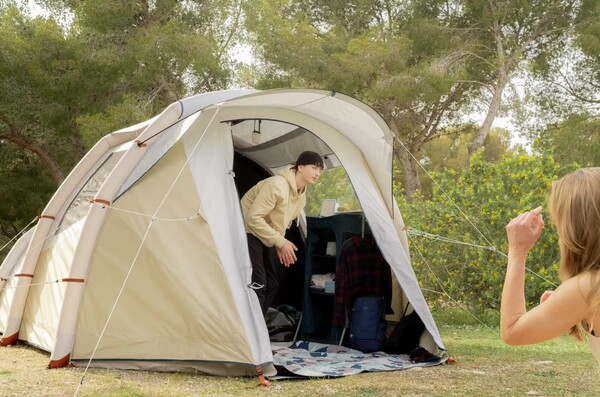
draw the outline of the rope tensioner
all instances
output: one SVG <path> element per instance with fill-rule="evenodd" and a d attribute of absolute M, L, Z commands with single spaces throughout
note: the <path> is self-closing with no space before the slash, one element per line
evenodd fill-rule
<path fill-rule="evenodd" d="M 35 218 L 39 220 L 40 219 L 46 219 L 55 220 L 55 217 L 54 216 L 42 214 L 43 215 L 39 215 Z"/>
<path fill-rule="evenodd" d="M 94 199 L 89 202 L 94 203 L 96 203 L 101 204 L 106 206 L 110 206 L 111 204 L 111 202 L 107 200 L 101 199 Z"/>

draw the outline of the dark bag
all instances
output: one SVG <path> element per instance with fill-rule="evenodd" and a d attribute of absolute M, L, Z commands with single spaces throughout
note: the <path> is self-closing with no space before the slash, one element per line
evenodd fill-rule
<path fill-rule="evenodd" d="M 390 334 L 385 343 L 385 352 L 393 354 L 407 354 L 409 353 L 419 346 L 419 342 L 421 335 L 425 328 L 424 324 L 416 312 L 414 311 L 408 315 L 405 315 L 409 305 L 407 303 L 403 316 Z"/>
<path fill-rule="evenodd" d="M 386 328 L 385 315 L 385 301 L 383 297 L 379 296 L 365 296 L 356 298 L 352 312 L 350 326 L 350 344 L 352 348 L 364 352 L 371 352 L 383 350 L 385 339 Z"/>

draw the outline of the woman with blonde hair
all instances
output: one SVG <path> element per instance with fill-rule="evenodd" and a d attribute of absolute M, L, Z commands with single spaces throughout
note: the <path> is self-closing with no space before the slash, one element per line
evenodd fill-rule
<path fill-rule="evenodd" d="M 522 345 L 538 343 L 557 337 L 568 331 L 578 339 L 582 339 L 585 334 L 589 334 L 589 344 L 595 358 L 600 363 L 600 253 L 600 168 L 583 168 L 567 175 L 553 183 L 549 201 L 550 215 L 556 227 L 559 239 L 560 259 L 559 276 L 562 284 L 554 291 L 546 291 L 540 299 L 540 305 L 526 312 L 524 286 L 526 256 L 538 239 L 544 226 L 541 206 L 519 215 L 506 226 L 509 245 L 508 263 L 501 304 L 501 338 L 509 345 Z"/>

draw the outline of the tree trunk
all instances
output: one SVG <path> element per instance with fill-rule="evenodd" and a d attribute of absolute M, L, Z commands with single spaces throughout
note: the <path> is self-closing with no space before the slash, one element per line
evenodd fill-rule
<path fill-rule="evenodd" d="M 65 178 L 64 174 L 59 165 L 46 149 L 40 144 L 28 141 L 22 137 L 13 133 L 9 134 L 4 134 L 0 133 L 0 139 L 5 139 L 10 142 L 19 146 L 24 149 L 34 153 L 47 168 L 50 172 L 58 187 L 63 182 Z"/>
<path fill-rule="evenodd" d="M 400 161 L 403 177 L 403 194 L 405 199 L 410 203 L 415 192 L 420 189 L 420 182 L 418 174 L 418 165 L 414 158 L 402 147 L 398 152 L 398 157 Z"/>
<path fill-rule="evenodd" d="M 399 131 L 394 121 L 393 120 L 389 122 L 390 128 L 399 142 L 399 148 L 397 151 L 397 155 L 401 166 L 403 178 L 403 196 L 408 202 L 412 202 L 412 197 L 415 192 L 420 189 L 420 182 L 418 174 L 418 164 L 413 156 L 417 153 L 409 153 L 410 150 L 413 150 L 410 145 L 407 145 L 400 141 Z"/>
<path fill-rule="evenodd" d="M 473 140 L 468 146 L 468 155 L 469 160 L 477 150 L 483 147 L 484 142 L 490 131 L 493 122 L 498 113 L 502 100 L 502 95 L 508 81 L 508 75 L 511 71 L 514 65 L 514 55 L 506 56 L 504 48 L 502 32 L 500 24 L 495 20 L 493 32 L 496 45 L 496 52 L 498 60 L 498 77 L 494 89 L 492 99 L 483 123 Z"/>
<path fill-rule="evenodd" d="M 501 104 L 503 91 L 507 83 L 507 78 L 506 73 L 502 72 L 500 75 L 496 83 L 493 96 L 485 118 L 483 123 L 472 141 L 468 146 L 468 154 L 469 160 L 477 150 L 483 147 L 484 142 L 490 131 L 493 122 L 498 113 Z"/>

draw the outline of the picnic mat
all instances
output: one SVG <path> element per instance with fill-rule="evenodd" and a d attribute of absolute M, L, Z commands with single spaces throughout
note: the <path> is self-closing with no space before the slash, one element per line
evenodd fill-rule
<path fill-rule="evenodd" d="M 417 363 L 410 360 L 409 355 L 399 354 L 387 354 L 383 352 L 365 353 L 342 346 L 303 341 L 298 341 L 287 347 L 272 345 L 273 355 L 273 362 L 278 372 L 278 376 L 285 377 L 338 377 L 352 375 L 364 372 L 393 371 L 418 367 L 434 366 L 447 361 L 447 354 L 435 361 Z"/>

